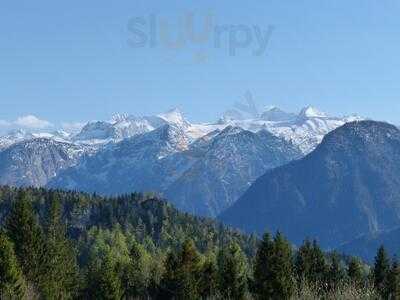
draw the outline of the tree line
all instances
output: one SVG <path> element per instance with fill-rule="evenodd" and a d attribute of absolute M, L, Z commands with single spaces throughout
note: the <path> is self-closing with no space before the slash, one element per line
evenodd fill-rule
<path fill-rule="evenodd" d="M 91 219 L 72 224 L 73 218 L 66 218 L 68 208 L 64 198 L 68 195 L 58 192 L 45 193 L 31 190 L 16 190 L 3 195 L 13 195 L 12 204 L 3 218 L 0 234 L 0 299 L 312 299 L 316 298 L 327 299 L 400 299 L 400 269 L 396 259 L 390 259 L 383 246 L 378 250 L 373 267 L 354 257 L 346 257 L 337 253 L 324 253 L 316 241 L 307 240 L 296 250 L 279 231 L 273 236 L 266 232 L 261 240 L 256 241 L 253 251 L 245 247 L 243 241 L 253 241 L 226 231 L 226 240 L 206 246 L 198 235 L 182 234 L 184 224 L 169 225 L 176 229 L 176 236 L 185 238 L 177 244 L 164 242 L 173 238 L 174 230 L 149 232 L 144 228 L 133 227 L 106 205 L 95 214 L 90 214 Z M 163 222 L 179 222 L 179 218 L 167 221 L 164 217 Z M 99 214 L 109 220 L 100 222 Z M 79 234 L 75 232 L 81 227 Z M 163 236 L 156 239 L 156 235 Z"/>

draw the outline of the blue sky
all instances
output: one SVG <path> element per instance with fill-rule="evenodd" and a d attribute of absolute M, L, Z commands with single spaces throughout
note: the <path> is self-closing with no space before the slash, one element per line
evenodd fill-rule
<path fill-rule="evenodd" d="M 259 106 L 276 105 L 288 111 L 298 111 L 301 107 L 311 104 L 336 116 L 354 113 L 399 124 L 400 67 L 400 2 L 391 0 L 385 1 L 253 1 L 243 2 L 202 0 L 195 3 L 191 1 L 62 1 L 15 1 L 3 0 L 0 11 L 0 120 L 16 122 L 26 115 L 34 115 L 53 124 L 96 119 L 108 119 L 113 113 L 154 114 L 177 106 L 193 121 L 214 120 L 249 89 Z M 168 22 L 171 37 L 178 36 L 185 27 L 182 23 L 190 12 L 195 16 L 195 29 L 201 29 L 206 17 L 211 13 L 213 29 L 224 26 L 237 31 L 227 32 L 222 37 L 220 48 L 215 48 L 213 30 L 209 35 L 209 39 L 201 44 L 188 43 L 177 49 L 171 49 L 159 41 L 156 46 L 133 47 L 129 42 L 137 36 L 128 25 L 138 18 L 144 22 L 139 28 L 149 38 L 151 16 L 156 19 L 156 24 Z M 265 55 L 257 56 L 253 53 L 257 46 L 255 28 L 265 33 L 272 28 Z M 229 36 L 231 32 L 236 39 L 252 38 L 245 48 L 237 48 L 234 56 L 229 54 Z M 160 37 L 160 27 L 156 27 L 156 38 Z"/>

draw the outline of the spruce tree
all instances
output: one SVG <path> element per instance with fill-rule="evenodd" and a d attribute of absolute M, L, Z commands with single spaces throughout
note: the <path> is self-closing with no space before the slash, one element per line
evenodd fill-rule
<path fill-rule="evenodd" d="M 266 296 L 275 299 L 289 299 L 293 294 L 295 289 L 294 270 L 292 250 L 291 246 L 287 239 L 278 231 L 274 239 L 273 251 L 272 255 L 270 259 L 269 276 L 270 285 L 272 293 Z"/>
<path fill-rule="evenodd" d="M 165 271 L 162 278 L 161 282 L 160 297 L 162 299 L 171 299 L 175 298 L 178 293 L 179 285 L 177 272 L 179 264 L 178 258 L 175 252 L 171 251 L 168 254 L 164 264 Z"/>
<path fill-rule="evenodd" d="M 334 251 L 331 255 L 331 260 L 329 270 L 327 274 L 327 281 L 330 289 L 334 289 L 340 286 L 343 282 L 345 276 L 345 272 L 341 264 L 341 262 L 339 254 L 335 252 Z"/>
<path fill-rule="evenodd" d="M 389 299 L 400 299 L 400 267 L 396 258 L 394 258 L 388 275 L 387 284 L 387 295 Z"/>
<path fill-rule="evenodd" d="M 25 281 L 23 277 L 22 272 L 17 260 L 12 243 L 4 233 L 0 231 L 0 299 L 11 299 L 15 298 L 20 299 L 24 299 L 26 295 L 26 286 Z"/>
<path fill-rule="evenodd" d="M 65 226 L 62 222 L 61 209 L 61 204 L 59 199 L 54 194 L 50 198 L 50 207 L 46 223 L 46 234 L 44 268 L 44 276 L 42 286 L 42 292 L 44 297 L 50 299 L 69 299 L 78 293 L 79 274 L 79 269 L 76 257 L 75 250 L 66 235 L 66 230 Z"/>
<path fill-rule="evenodd" d="M 138 298 L 145 298 L 147 289 L 149 282 L 149 274 L 147 257 L 148 255 L 145 250 L 138 242 L 134 241 L 131 248 L 130 253 L 130 262 L 126 267 L 123 281 L 127 297 Z"/>
<path fill-rule="evenodd" d="M 247 292 L 247 268 L 246 259 L 240 247 L 237 243 L 232 243 L 226 248 L 221 249 L 218 256 L 218 270 L 219 292 L 223 299 L 244 299 Z"/>
<path fill-rule="evenodd" d="M 88 275 L 87 282 L 88 280 L 88 296 L 90 299 L 109 300 L 114 300 L 121 299 L 123 295 L 122 283 L 118 273 L 116 264 L 111 255 L 111 253 L 107 253 L 99 262 L 97 259 L 92 259 L 89 266 Z"/>
<path fill-rule="evenodd" d="M 388 276 L 390 269 L 390 263 L 388 255 L 384 247 L 382 245 L 378 250 L 375 260 L 373 272 L 373 276 L 375 288 L 378 290 L 383 297 L 388 294 L 387 293 L 387 284 Z"/>
<path fill-rule="evenodd" d="M 198 299 L 200 294 L 201 261 L 200 257 L 192 240 L 188 240 L 183 243 L 180 253 L 176 256 L 170 254 L 167 259 L 166 264 L 166 273 L 163 281 L 164 293 L 166 298 L 189 299 Z"/>
<path fill-rule="evenodd" d="M 200 287 L 200 295 L 202 299 L 211 299 L 211 298 L 216 296 L 218 285 L 217 287 L 218 275 L 216 261 L 215 256 L 211 255 L 209 255 L 204 262 L 201 270 Z"/>
<path fill-rule="evenodd" d="M 34 284 L 36 288 L 39 288 L 43 273 L 42 267 L 43 263 L 44 247 L 44 240 L 42 230 L 33 211 L 30 195 L 25 191 L 20 191 L 10 214 L 6 222 L 6 226 L 7 234 L 14 245 L 15 253 L 20 264 L 26 279 Z"/>
<path fill-rule="evenodd" d="M 348 267 L 347 274 L 350 281 L 354 284 L 358 286 L 361 286 L 364 280 L 363 267 L 361 262 L 358 258 L 352 257 L 349 262 Z"/>
<path fill-rule="evenodd" d="M 296 254 L 295 261 L 295 268 L 297 277 L 300 281 L 304 280 L 309 283 L 320 285 L 324 282 L 326 275 L 328 269 L 323 251 L 315 240 L 311 244 L 310 240 L 306 239 L 303 244 L 299 249 Z"/>
<path fill-rule="evenodd" d="M 254 291 L 257 297 L 261 299 L 265 297 L 264 295 L 269 295 L 273 294 L 272 288 L 269 282 L 271 276 L 270 265 L 272 260 L 274 244 L 269 233 L 265 233 L 261 242 L 258 248 L 256 255 L 254 269 Z"/>

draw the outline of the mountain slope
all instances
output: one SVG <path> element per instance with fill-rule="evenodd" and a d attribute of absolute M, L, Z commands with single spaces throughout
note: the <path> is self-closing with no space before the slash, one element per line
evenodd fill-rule
<path fill-rule="evenodd" d="M 166 195 L 179 208 L 192 213 L 210 216 L 215 216 L 235 201 L 248 187 L 254 180 L 268 169 L 284 164 L 300 156 L 301 152 L 293 145 L 265 131 L 254 133 L 239 128 L 229 127 L 222 131 L 215 131 L 192 143 L 184 128 L 170 125 L 166 125 L 153 131 L 136 136 L 116 144 L 109 145 L 94 155 L 83 160 L 76 166 L 62 173 L 49 183 L 50 187 L 73 189 L 110 195 L 136 191 L 155 191 Z"/>
<path fill-rule="evenodd" d="M 196 217 L 179 211 L 163 199 L 152 197 L 147 197 L 142 194 L 135 193 L 115 198 L 105 198 L 91 194 L 30 188 L 18 189 L 4 186 L 0 186 L 0 229 L 3 225 L 13 205 L 17 201 L 19 192 L 24 191 L 28 195 L 38 216 L 39 221 L 44 225 L 47 221 L 48 212 L 52 199 L 60 200 L 62 212 L 62 216 L 70 237 L 74 240 L 79 242 L 79 246 L 86 242 L 91 230 L 106 229 L 123 230 L 134 236 L 136 240 L 142 242 L 149 239 L 158 247 L 165 249 L 176 249 L 187 239 L 192 239 L 200 250 L 205 252 L 230 243 L 232 241 L 236 241 L 248 255 L 253 256 L 258 242 L 254 236 L 248 236 L 227 227 L 211 219 Z"/>
<path fill-rule="evenodd" d="M 159 163 L 160 160 L 173 154 L 187 149 L 189 142 L 187 137 L 182 130 L 174 126 L 169 125 L 165 125 L 150 132 L 135 136 L 131 138 L 115 144 L 111 144 L 100 150 L 94 155 L 83 160 L 75 167 L 65 171 L 52 181 L 48 186 L 71 189 L 75 189 L 90 192 L 96 192 L 101 194 L 112 195 L 135 191 L 142 191 L 159 190 L 161 183 Z"/>
<path fill-rule="evenodd" d="M 220 217 L 222 221 L 248 231 L 262 233 L 265 229 L 283 231 L 294 243 L 299 243 L 307 236 L 318 238 L 324 247 L 336 247 L 361 235 L 394 228 L 400 225 L 400 131 L 395 127 L 385 123 L 364 121 L 349 123 L 328 134 L 314 152 L 300 160 L 270 171 L 257 180 L 239 200 Z"/>
<path fill-rule="evenodd" d="M 172 200 L 178 208 L 197 214 L 215 216 L 228 207 L 237 200 L 256 178 L 260 176 L 267 170 L 284 164 L 301 156 L 299 149 L 287 142 L 263 130 L 257 133 L 253 133 L 237 127 L 228 126 L 209 141 L 204 153 L 187 171 L 166 190 L 165 195 Z"/>
<path fill-rule="evenodd" d="M 367 234 L 360 237 L 339 247 L 338 250 L 343 253 L 355 255 L 363 259 L 364 261 L 373 262 L 378 249 L 382 244 L 388 252 L 392 256 L 398 255 L 400 242 L 400 227 L 394 229 L 386 231 L 378 232 L 371 234 Z"/>
<path fill-rule="evenodd" d="M 24 141 L 12 145 L 0 152 L 0 185 L 27 186 L 35 186 L 37 187 L 46 185 L 50 179 L 54 177 L 62 170 L 72 166 L 77 163 L 78 159 L 85 153 L 91 151 L 84 147 L 62 142 L 58 142 L 52 139 L 42 138 L 38 138 L 30 140 Z"/>

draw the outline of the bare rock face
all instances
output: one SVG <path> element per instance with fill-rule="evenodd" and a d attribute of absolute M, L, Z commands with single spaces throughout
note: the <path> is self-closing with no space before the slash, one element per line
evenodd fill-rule
<path fill-rule="evenodd" d="M 68 168 L 76 164 L 81 156 L 88 150 L 85 147 L 56 141 L 51 139 L 41 138 L 19 142 L 12 145 L 0 152 L 0 185 L 25 186 L 33 186 L 38 187 L 45 186 L 51 178 L 56 177 L 60 171 Z"/>

